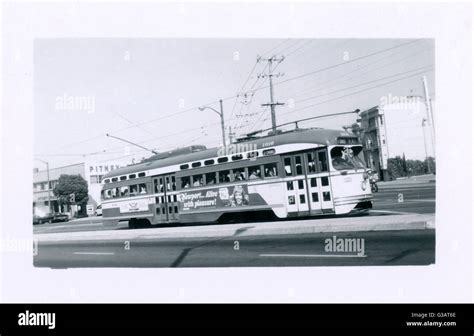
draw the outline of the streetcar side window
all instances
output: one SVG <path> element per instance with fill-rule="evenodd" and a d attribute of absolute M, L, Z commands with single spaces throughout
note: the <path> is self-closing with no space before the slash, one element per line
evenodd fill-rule
<path fill-rule="evenodd" d="M 253 166 L 248 168 L 249 178 L 249 180 L 256 179 L 261 179 L 262 177 L 261 170 L 260 166 Z"/>
<path fill-rule="evenodd" d="M 108 189 L 106 190 L 105 191 L 105 199 L 109 199 L 112 198 L 112 190 L 114 189 Z"/>
<path fill-rule="evenodd" d="M 191 183 L 191 178 L 188 176 L 184 176 L 186 177 L 181 177 L 181 189 L 185 189 L 190 187 Z"/>
<path fill-rule="evenodd" d="M 129 187 L 127 186 L 122 186 L 120 189 L 120 195 L 121 197 L 125 197 L 129 196 Z"/>
<path fill-rule="evenodd" d="M 203 181 L 203 175 L 201 174 L 197 174 L 199 175 L 195 175 L 191 178 L 193 178 L 193 187 L 199 187 L 203 185 L 204 184 Z"/>
<path fill-rule="evenodd" d="M 319 171 L 322 172 L 327 172 L 328 170 L 327 156 L 325 151 L 319 151 L 318 154 L 318 163 Z"/>
<path fill-rule="evenodd" d="M 218 172 L 219 179 L 219 183 L 226 183 L 231 181 L 231 179 L 230 170 L 226 170 Z"/>
<path fill-rule="evenodd" d="M 147 189 L 147 185 L 146 183 L 142 183 L 138 185 L 138 190 L 139 194 L 146 194 L 148 193 Z"/>
<path fill-rule="evenodd" d="M 278 175 L 277 163 L 271 163 L 269 164 L 265 164 L 264 167 L 264 173 L 266 178 L 268 178 L 277 177 Z M 291 170 L 291 165 L 290 168 Z"/>
<path fill-rule="evenodd" d="M 171 191 L 171 186 L 170 177 L 168 176 L 166 176 L 166 191 Z"/>
<path fill-rule="evenodd" d="M 242 181 L 247 179 L 246 176 L 245 168 L 240 168 L 236 169 L 233 169 L 233 170 L 234 181 Z"/>
<path fill-rule="evenodd" d="M 176 191 L 176 180 L 175 176 L 171 176 L 172 190 L 175 191 Z"/>
<path fill-rule="evenodd" d="M 130 188 L 130 195 L 133 196 L 137 194 L 138 192 L 138 185 L 131 185 Z"/>
<path fill-rule="evenodd" d="M 296 157 L 295 155 L 295 165 L 296 175 L 301 175 L 303 174 L 303 170 L 302 157 L 301 155 L 297 155 Z"/>
<path fill-rule="evenodd" d="M 159 180 L 159 192 L 164 192 L 164 186 L 163 177 L 160 177 Z"/>
<path fill-rule="evenodd" d="M 307 153 L 308 171 L 308 173 L 315 173 L 316 171 L 316 167 L 314 153 L 312 152 L 308 153 Z"/>
<path fill-rule="evenodd" d="M 116 198 L 120 197 L 120 191 L 118 187 L 111 189 L 111 196 L 112 198 Z"/>
<path fill-rule="evenodd" d="M 284 160 L 285 172 L 285 176 L 291 176 L 292 174 L 292 170 L 291 159 L 290 157 L 286 157 Z"/>
<path fill-rule="evenodd" d="M 206 185 L 209 185 L 216 184 L 216 173 L 214 172 L 210 173 L 206 173 L 205 176 L 206 181 Z"/>

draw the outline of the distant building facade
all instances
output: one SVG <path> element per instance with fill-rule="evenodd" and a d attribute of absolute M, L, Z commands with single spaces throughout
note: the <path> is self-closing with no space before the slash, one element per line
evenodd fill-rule
<path fill-rule="evenodd" d="M 49 170 L 49 177 L 50 183 L 48 187 L 48 174 L 47 170 L 41 170 L 35 169 L 33 173 L 33 214 L 41 216 L 49 212 L 50 206 L 48 200 L 48 193 L 51 204 L 51 212 L 69 213 L 72 209 L 68 206 L 60 203 L 54 195 L 53 190 L 58 183 L 60 175 L 80 175 L 87 181 L 89 198 L 87 204 L 93 206 L 94 212 L 100 201 L 101 185 L 102 177 L 109 172 L 120 167 L 125 166 L 119 163 L 104 163 L 85 162 L 76 164 L 50 169 Z M 79 208 L 75 210 L 81 214 L 85 215 L 87 209 Z"/>
<path fill-rule="evenodd" d="M 380 179 L 385 181 L 390 179 L 388 172 L 388 159 L 389 155 L 388 151 L 387 134 L 384 110 L 376 106 L 360 113 L 360 118 L 358 121 L 361 127 L 361 132 L 360 136 L 364 146 L 364 157 L 368 168 L 370 168 L 378 173 Z"/>
<path fill-rule="evenodd" d="M 390 178 L 387 168 L 389 153 L 393 157 L 406 155 L 408 159 L 424 161 L 428 157 L 435 157 L 434 142 L 434 138 L 429 125 L 426 105 L 423 97 L 416 96 L 406 97 L 402 97 L 396 101 L 390 96 L 385 100 L 389 100 L 360 113 L 360 118 L 357 120 L 360 126 L 359 135 L 364 145 L 364 156 L 368 167 L 376 171 L 382 180 L 389 180 Z"/>

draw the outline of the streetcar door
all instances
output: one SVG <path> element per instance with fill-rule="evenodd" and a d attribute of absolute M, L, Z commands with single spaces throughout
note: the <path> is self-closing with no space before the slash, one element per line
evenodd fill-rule
<path fill-rule="evenodd" d="M 303 154 L 296 154 L 294 155 L 284 156 L 283 159 L 284 170 L 287 193 L 287 206 L 289 214 L 296 213 L 299 215 L 309 214 L 309 207 L 307 197 L 307 188 L 304 165 L 304 158 Z"/>
<path fill-rule="evenodd" d="M 155 178 L 154 179 L 155 204 L 155 218 L 158 223 L 166 223 L 168 220 L 167 212 L 166 208 L 164 180 L 164 176 L 160 176 Z"/>
<path fill-rule="evenodd" d="M 318 149 L 307 153 L 306 157 L 308 176 L 307 180 L 309 193 L 309 199 L 312 214 L 333 213 L 333 206 L 331 184 L 329 173 L 328 159 L 326 147 L 322 149 Z"/>
<path fill-rule="evenodd" d="M 176 177 L 172 174 L 158 176 L 154 180 L 154 186 L 156 195 L 155 199 L 156 207 L 155 214 L 157 221 L 163 223 L 170 222 L 174 222 L 179 220 L 179 215 L 177 198 Z"/>
<path fill-rule="evenodd" d="M 179 209 L 177 195 L 177 187 L 176 178 L 174 174 L 164 175 L 165 188 L 166 202 L 168 218 L 168 221 L 175 222 L 179 220 Z"/>

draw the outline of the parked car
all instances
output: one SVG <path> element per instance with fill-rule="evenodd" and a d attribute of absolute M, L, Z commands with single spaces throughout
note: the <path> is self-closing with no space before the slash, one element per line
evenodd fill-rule
<path fill-rule="evenodd" d="M 69 216 L 67 214 L 61 213 L 55 213 L 53 217 L 53 222 L 64 222 L 69 220 Z"/>
<path fill-rule="evenodd" d="M 96 211 L 96 216 L 102 216 L 102 206 L 100 203 L 98 206 L 97 204 Z"/>
<path fill-rule="evenodd" d="M 69 216 L 66 214 L 61 213 L 57 213 L 51 214 L 53 213 L 48 213 L 42 216 L 34 215 L 33 218 L 33 224 L 53 223 L 54 222 L 64 222 L 69 220 Z"/>
<path fill-rule="evenodd" d="M 34 215 L 33 218 L 33 224 L 39 224 L 48 223 L 52 223 L 54 218 L 54 215 L 50 213 L 48 213 L 42 216 Z"/>

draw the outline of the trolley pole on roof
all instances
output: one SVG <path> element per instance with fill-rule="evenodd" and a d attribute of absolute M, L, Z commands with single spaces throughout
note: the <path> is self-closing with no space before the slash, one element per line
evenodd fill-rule
<path fill-rule="evenodd" d="M 274 97 L 273 82 L 272 78 L 284 75 L 280 73 L 276 74 L 273 74 L 273 70 L 272 66 L 274 62 L 280 63 L 284 60 L 284 56 L 278 58 L 275 56 L 266 59 L 259 57 L 257 58 L 257 62 L 265 61 L 268 62 L 268 74 L 262 74 L 258 75 L 258 78 L 262 78 L 269 77 L 270 98 L 270 102 L 262 105 L 263 106 L 270 106 L 271 111 L 272 129 L 273 132 L 276 132 L 276 127 L 277 127 L 276 123 L 275 106 L 285 105 L 284 103 L 274 102 Z"/>
<path fill-rule="evenodd" d="M 226 146 L 225 130 L 224 118 L 223 105 L 223 100 L 221 99 L 219 100 L 220 106 L 220 111 L 218 111 L 215 109 L 209 106 L 204 106 L 197 108 L 201 111 L 204 111 L 205 109 L 209 109 L 213 111 L 219 115 L 220 117 L 221 123 L 222 141 L 222 145 L 225 146 Z"/>
<path fill-rule="evenodd" d="M 153 154 L 157 154 L 159 153 L 154 150 L 150 149 L 138 144 L 128 140 L 115 136 L 111 135 L 107 133 L 106 136 L 109 137 L 125 142 L 129 144 L 131 144 L 145 150 L 152 152 Z"/>

